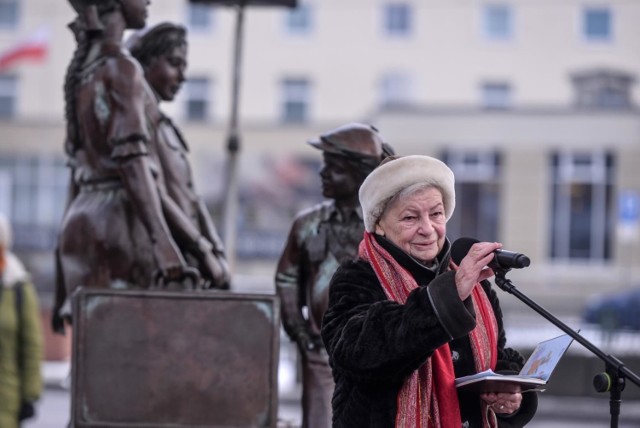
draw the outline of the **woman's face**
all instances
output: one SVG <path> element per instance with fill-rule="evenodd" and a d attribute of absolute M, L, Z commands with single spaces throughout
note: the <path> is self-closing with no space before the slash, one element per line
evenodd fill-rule
<path fill-rule="evenodd" d="M 154 58 L 146 68 L 145 73 L 145 77 L 151 86 L 163 101 L 172 101 L 175 97 L 185 79 L 185 72 L 187 65 L 187 48 L 185 44 L 174 48 L 165 54 Z"/>
<path fill-rule="evenodd" d="M 121 0 L 122 11 L 126 24 L 127 28 L 134 29 L 141 29 L 145 27 L 148 14 L 147 8 L 150 3 L 150 0 Z"/>
<path fill-rule="evenodd" d="M 428 187 L 407 196 L 398 198 L 386 209 L 376 225 L 376 233 L 384 236 L 414 258 L 424 263 L 429 264 L 434 260 L 443 247 L 446 234 L 446 221 L 442 193 L 436 187 Z"/>

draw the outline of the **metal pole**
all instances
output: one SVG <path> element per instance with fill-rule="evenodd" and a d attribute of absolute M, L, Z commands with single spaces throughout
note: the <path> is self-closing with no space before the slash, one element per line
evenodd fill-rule
<path fill-rule="evenodd" d="M 234 51 L 232 75 L 232 86 L 230 120 L 228 133 L 227 146 L 228 155 L 226 173 L 226 190 L 224 208 L 224 231 L 225 249 L 230 270 L 232 274 L 235 268 L 236 256 L 237 223 L 238 201 L 238 157 L 240 149 L 240 136 L 238 122 L 239 99 L 241 76 L 242 42 L 244 19 L 244 11 L 245 1 L 243 0 L 236 5 L 237 11 L 234 45 Z"/>

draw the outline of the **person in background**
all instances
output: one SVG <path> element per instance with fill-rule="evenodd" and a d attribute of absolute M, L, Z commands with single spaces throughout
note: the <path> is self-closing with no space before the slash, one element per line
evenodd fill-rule
<path fill-rule="evenodd" d="M 209 213 L 194 187 L 191 167 L 187 157 L 189 150 L 183 135 L 170 118 L 163 113 L 157 105 L 162 101 L 168 102 L 173 101 L 185 80 L 185 74 L 187 66 L 187 32 L 183 26 L 167 22 L 163 22 L 134 33 L 127 41 L 127 45 L 132 55 L 142 65 L 145 77 L 153 92 L 152 99 L 157 108 L 152 109 L 152 126 L 156 129 L 158 157 L 162 166 L 165 185 L 169 195 L 192 221 L 211 246 L 211 253 L 223 273 L 223 277 L 216 282 L 211 278 L 207 288 L 229 289 L 229 272 L 223 245 Z M 201 268 L 197 257 L 186 252 L 185 256 L 189 264 Z"/>
<path fill-rule="evenodd" d="M 359 191 L 366 231 L 356 260 L 343 263 L 331 279 L 329 304 L 323 320 L 322 337 L 328 353 L 336 385 L 333 400 L 333 427 L 338 428 L 400 428 L 431 427 L 456 428 L 522 427 L 532 418 L 537 407 L 537 396 L 534 392 L 488 393 L 465 393 L 456 391 L 454 378 L 488 370 L 518 372 L 525 360 L 517 351 L 507 348 L 499 301 L 488 279 L 495 274 L 487 265 L 501 244 L 493 242 L 476 242 L 457 267 L 450 259 L 450 244 L 446 234 L 446 224 L 455 208 L 454 174 L 444 163 L 432 157 L 415 155 L 388 159 L 366 178 Z"/>
<path fill-rule="evenodd" d="M 20 426 L 20 421 L 33 417 L 35 413 L 35 404 L 42 392 L 41 366 L 43 342 L 40 321 L 40 309 L 36 291 L 23 264 L 10 250 L 12 241 L 12 232 L 8 219 L 0 213 L 0 369 L 0 428 L 16 428 Z"/>
<path fill-rule="evenodd" d="M 371 126 L 357 123 L 350 123 L 325 133 L 317 140 L 308 143 L 322 151 L 323 163 L 320 173 L 323 194 L 328 200 L 298 214 L 293 223 L 284 249 L 279 260 L 275 277 L 276 290 L 281 300 L 282 320 L 283 326 L 289 338 L 297 344 L 302 366 L 302 426 L 306 428 L 326 428 L 331 426 L 331 400 L 334 384 L 326 352 L 320 336 L 321 321 L 328 302 L 328 287 L 331 276 L 342 261 L 354 258 L 364 230 L 357 192 L 364 179 L 391 151 L 376 129 Z"/>

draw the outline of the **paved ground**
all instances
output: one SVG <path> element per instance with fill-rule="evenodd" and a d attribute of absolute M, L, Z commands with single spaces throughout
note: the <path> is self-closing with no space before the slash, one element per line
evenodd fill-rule
<path fill-rule="evenodd" d="M 557 396 L 541 393 L 539 409 L 534 420 L 526 428 L 602 428 L 610 426 L 609 399 L 607 393 L 597 397 L 575 397 Z M 49 363 L 44 364 L 44 374 L 47 384 L 46 392 L 38 405 L 38 417 L 25 424 L 23 428 L 64 428 L 69 421 L 70 409 L 70 398 L 67 379 L 69 367 L 67 363 Z M 296 428 L 300 426 L 300 412 L 299 395 L 295 381 L 295 351 L 290 347 L 284 345 L 280 354 L 279 373 L 279 381 L 281 396 L 279 411 L 280 428 Z M 553 337 L 559 331 L 554 326 L 536 325 L 536 322 L 515 322 L 515 331 L 511 331 L 510 337 L 511 347 L 527 346 L 545 338 Z M 601 343 L 599 334 L 587 331 L 588 338 L 614 355 L 620 355 L 632 349 L 637 353 L 640 348 L 640 338 L 637 334 L 616 336 L 612 341 L 609 337 L 606 343 Z M 619 428 L 640 428 L 640 401 L 625 400 L 624 392 Z M 573 318 L 567 323 L 572 326 L 579 322 Z M 627 390 L 638 387 L 628 382 Z M 288 343 L 285 338 L 282 343 Z"/>
<path fill-rule="evenodd" d="M 540 407 L 534 420 L 527 428 L 601 428 L 610 426 L 608 395 L 601 398 L 571 397 L 559 397 L 549 396 L 542 393 L 540 397 Z M 38 406 L 38 418 L 25 424 L 23 428 L 64 428 L 68 422 L 70 410 L 69 390 L 55 387 L 49 387 Z M 299 403 L 290 397 L 281 401 L 279 408 L 280 427 L 294 428 L 299 427 L 300 417 Z M 627 402 L 623 401 L 620 420 L 619 428 L 640 428 L 640 401 Z"/>

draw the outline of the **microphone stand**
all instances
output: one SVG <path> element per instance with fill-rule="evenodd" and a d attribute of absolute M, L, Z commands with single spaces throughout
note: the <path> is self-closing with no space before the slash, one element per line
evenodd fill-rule
<path fill-rule="evenodd" d="M 597 392 L 610 392 L 610 406 L 611 428 L 618 428 L 618 424 L 621 404 L 621 394 L 625 386 L 627 379 L 640 387 L 640 377 L 627 368 L 620 360 L 613 356 L 605 353 L 567 325 L 519 291 L 505 275 L 511 269 L 500 267 L 493 269 L 495 274 L 495 283 L 504 291 L 513 295 L 530 307 L 574 339 L 603 361 L 605 364 L 605 372 L 599 374 L 594 377 L 594 387 Z"/>

